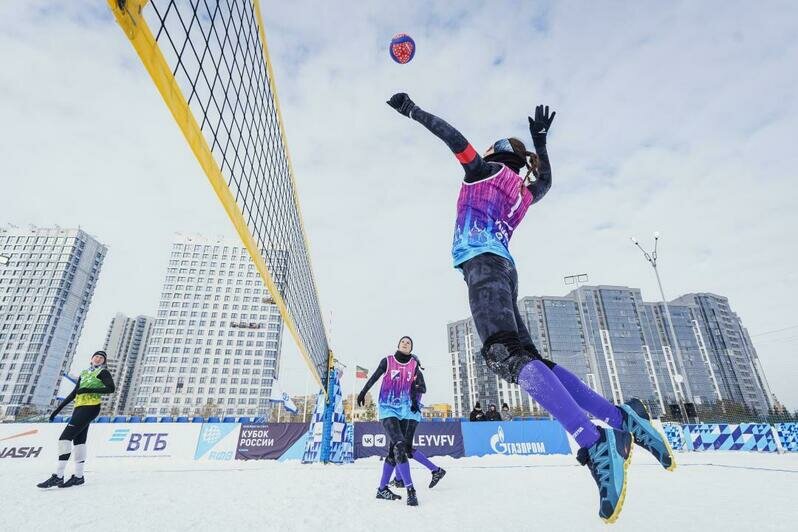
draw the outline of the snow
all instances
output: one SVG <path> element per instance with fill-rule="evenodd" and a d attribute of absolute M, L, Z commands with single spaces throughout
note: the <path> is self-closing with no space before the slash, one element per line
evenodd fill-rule
<path fill-rule="evenodd" d="M 131 459 L 99 464 L 87 463 L 87 484 L 79 488 L 40 490 L 34 486 L 52 473 L 41 461 L 34 467 L 5 460 L 0 471 L 0 529 L 6 531 L 29 530 L 226 530 L 441 531 L 607 530 L 607 526 L 597 516 L 597 494 L 587 469 L 576 465 L 573 456 L 491 457 L 459 459 L 433 458 L 449 472 L 436 488 L 428 490 L 429 473 L 414 463 L 420 506 L 412 509 L 402 502 L 373 499 L 382 464 L 376 457 L 345 466 L 303 465 L 295 461 L 230 462 L 197 470 L 196 465 L 155 459 Z M 719 452 L 678 454 L 679 467 L 672 473 L 664 471 L 641 449 L 637 449 L 631 467 L 625 508 L 613 531 L 696 530 L 700 527 L 721 530 L 795 530 L 798 519 L 798 455 Z"/>

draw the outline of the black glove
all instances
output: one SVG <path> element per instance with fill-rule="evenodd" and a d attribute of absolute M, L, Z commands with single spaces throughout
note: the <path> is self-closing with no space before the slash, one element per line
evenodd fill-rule
<path fill-rule="evenodd" d="M 409 117 L 412 110 L 413 110 L 417 107 L 406 93 L 396 93 L 386 103 L 403 115 Z"/>
<path fill-rule="evenodd" d="M 363 407 L 365 404 L 365 394 L 361 392 L 357 397 L 357 404 L 359 407 Z"/>
<path fill-rule="evenodd" d="M 549 115 L 549 106 L 538 105 L 536 108 L 534 118 L 528 116 L 530 131 L 533 139 L 544 139 L 551 126 L 551 124 L 557 112 L 552 112 Z"/>
<path fill-rule="evenodd" d="M 417 400 L 413 399 L 411 402 L 411 412 L 416 413 L 418 413 L 420 410 L 419 405 Z"/>

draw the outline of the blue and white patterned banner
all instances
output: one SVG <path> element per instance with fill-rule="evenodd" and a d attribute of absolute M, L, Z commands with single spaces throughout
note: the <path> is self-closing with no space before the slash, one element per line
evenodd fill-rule
<path fill-rule="evenodd" d="M 663 430 L 669 444 L 674 451 L 685 451 L 686 443 L 684 435 L 684 431 L 682 425 L 673 423 L 663 423 Z"/>
<path fill-rule="evenodd" d="M 798 423 L 778 423 L 774 425 L 777 431 L 780 443 L 784 451 L 789 452 L 798 452 Z"/>
<path fill-rule="evenodd" d="M 777 447 L 770 424 L 742 423 L 738 425 L 730 424 L 692 424 L 683 426 L 689 435 L 693 451 L 724 450 L 756 451 L 765 452 L 777 452 Z"/>

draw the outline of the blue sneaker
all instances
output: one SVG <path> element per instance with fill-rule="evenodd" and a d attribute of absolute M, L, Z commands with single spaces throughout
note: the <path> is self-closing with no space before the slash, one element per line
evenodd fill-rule
<path fill-rule="evenodd" d="M 638 398 L 633 398 L 620 407 L 623 419 L 622 429 L 632 434 L 635 443 L 649 451 L 667 471 L 673 471 L 676 467 L 676 462 L 667 439 L 651 422 L 646 406 Z"/>
<path fill-rule="evenodd" d="M 583 465 L 587 465 L 599 489 L 600 503 L 599 516 L 607 523 L 614 523 L 618 518 L 622 509 L 626 492 L 626 470 L 630 462 L 633 446 L 633 439 L 631 434 L 608 428 L 599 428 L 600 438 L 594 445 L 588 448 L 581 448 L 577 454 L 577 460 Z"/>

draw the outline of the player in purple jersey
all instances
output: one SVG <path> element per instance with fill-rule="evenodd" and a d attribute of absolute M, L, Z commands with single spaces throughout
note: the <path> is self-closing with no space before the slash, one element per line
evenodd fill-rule
<path fill-rule="evenodd" d="M 413 342 L 410 337 L 405 336 L 400 339 L 395 353 L 382 359 L 377 368 L 366 383 L 357 398 L 357 404 L 362 407 L 365 403 L 365 396 L 379 378 L 383 376 L 378 399 L 379 417 L 390 444 L 388 456 L 384 462 L 382 475 L 376 498 L 391 500 L 402 499 L 388 488 L 388 484 L 395 469 L 407 489 L 407 505 L 418 506 L 417 496 L 411 476 L 408 460 L 412 442 L 412 434 L 409 441 L 405 431 L 407 426 L 402 424 L 404 420 L 415 419 L 420 411 L 419 398 L 426 390 L 423 378 L 417 378 L 420 373 L 420 365 L 418 360 L 412 353 Z"/>
<path fill-rule="evenodd" d="M 423 367 L 419 366 L 416 375 L 416 384 L 411 398 L 414 404 L 411 410 L 412 416 L 400 421 L 401 430 L 404 435 L 404 439 L 408 446 L 408 457 L 414 460 L 428 469 L 431 473 L 431 480 L 428 487 L 432 488 L 439 483 L 442 478 L 446 475 L 446 470 L 433 463 L 421 450 L 413 448 L 413 440 L 418 424 L 422 420 L 421 407 L 421 400 L 422 394 L 426 392 L 426 384 L 422 373 Z M 401 478 L 397 475 L 390 484 L 401 488 L 405 487 Z M 388 455 L 388 459 L 395 460 L 392 446 Z"/>
<path fill-rule="evenodd" d="M 558 365 L 542 358 L 522 320 L 518 307 L 518 277 L 514 260 L 509 251 L 509 241 L 531 205 L 540 201 L 551 187 L 551 168 L 546 147 L 547 135 L 555 115 L 547 106 L 537 106 L 533 117 L 529 117 L 529 127 L 536 153 L 527 151 L 523 142 L 515 137 L 497 140 L 481 157 L 462 134 L 442 119 L 421 109 L 404 93 L 397 93 L 387 103 L 399 113 L 420 123 L 444 142 L 455 155 L 465 171 L 458 199 L 452 253 L 455 268 L 461 270 L 468 289 L 470 305 L 475 326 L 483 344 L 482 353 L 489 368 L 504 380 L 518 384 L 557 419 L 579 444 L 578 460 L 589 467 L 600 492 L 600 517 L 609 522 L 616 520 L 622 508 L 626 486 L 626 468 L 629 464 L 633 441 L 654 454 L 665 468 L 672 469 L 675 464 L 666 440 L 653 426 L 643 403 L 635 398 L 618 408 L 592 390 L 577 377 Z M 588 413 L 607 422 L 612 428 L 601 428 L 591 422 Z"/>

